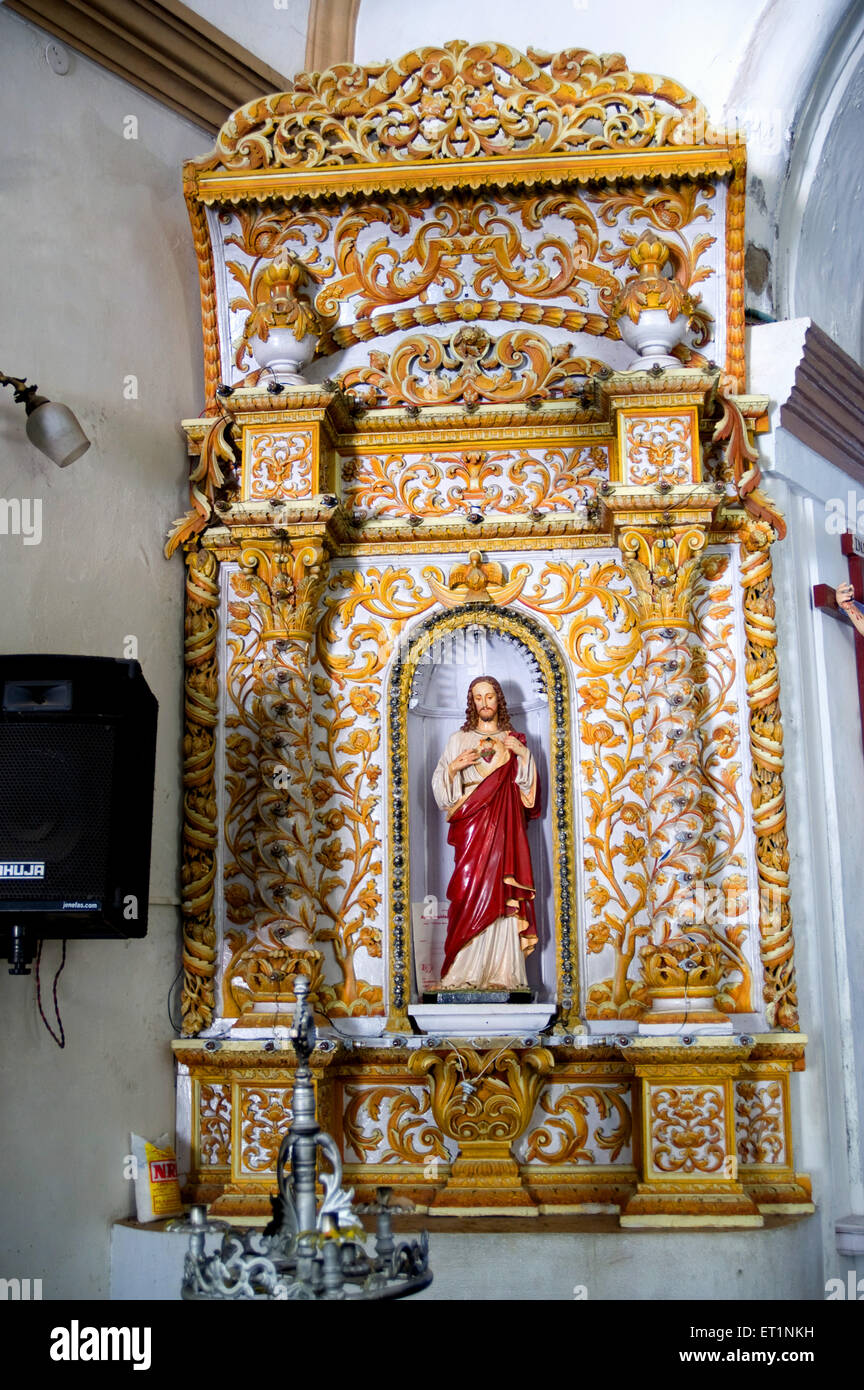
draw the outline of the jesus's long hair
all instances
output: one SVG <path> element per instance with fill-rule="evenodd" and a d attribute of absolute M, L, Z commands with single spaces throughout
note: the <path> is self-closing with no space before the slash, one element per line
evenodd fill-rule
<path fill-rule="evenodd" d="M 506 700 L 500 684 L 493 676 L 481 676 L 473 679 L 468 688 L 466 714 L 466 721 L 462 728 L 465 732 L 476 731 L 478 724 L 478 713 L 473 700 L 473 691 L 475 686 L 481 683 L 489 684 L 496 694 L 498 702 L 497 715 L 498 729 L 502 732 L 512 731 L 513 727 L 508 712 Z"/>

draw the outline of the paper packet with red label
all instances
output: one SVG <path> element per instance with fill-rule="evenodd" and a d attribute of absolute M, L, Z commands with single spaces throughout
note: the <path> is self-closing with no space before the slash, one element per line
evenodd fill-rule
<path fill-rule="evenodd" d="M 168 1134 L 163 1134 L 153 1143 L 133 1133 L 131 1137 L 131 1152 L 135 1161 L 135 1183 L 137 1218 L 141 1224 L 184 1214 L 178 1180 L 176 1154 L 168 1143 Z"/>

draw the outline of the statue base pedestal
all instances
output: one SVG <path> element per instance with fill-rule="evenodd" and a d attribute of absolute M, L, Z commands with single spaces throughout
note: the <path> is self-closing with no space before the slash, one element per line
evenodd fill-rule
<path fill-rule="evenodd" d="M 547 1027 L 555 1012 L 555 1004 L 551 1002 L 542 1003 L 524 1002 L 490 1002 L 489 993 L 452 992 L 462 998 L 452 1003 L 426 1003 L 409 1005 L 408 1012 L 420 1033 L 445 1037 L 473 1038 L 502 1037 L 537 1035 Z"/>

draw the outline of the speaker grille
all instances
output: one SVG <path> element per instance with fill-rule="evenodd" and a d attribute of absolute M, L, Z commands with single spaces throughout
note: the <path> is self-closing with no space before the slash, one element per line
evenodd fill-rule
<path fill-rule="evenodd" d="M 44 863 L 44 878 L 7 877 L 8 871 L 0 868 L 0 902 L 42 902 L 77 899 L 104 901 L 108 885 L 111 795 L 115 758 L 115 728 L 105 723 L 39 723 L 32 720 L 23 724 L 9 723 L 0 726 L 0 865 L 15 863 Z"/>

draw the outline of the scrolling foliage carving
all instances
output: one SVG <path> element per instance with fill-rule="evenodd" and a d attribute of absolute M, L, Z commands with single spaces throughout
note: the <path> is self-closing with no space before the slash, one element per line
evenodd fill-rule
<path fill-rule="evenodd" d="M 457 189 L 445 197 L 419 192 L 359 203 L 332 201 L 314 207 L 242 207 L 218 215 L 226 229 L 222 249 L 228 274 L 238 291 L 228 303 L 232 313 L 246 315 L 235 349 L 235 363 L 242 371 L 260 312 L 261 288 L 285 258 L 303 265 L 317 288 L 315 313 L 325 329 L 320 351 L 331 352 L 399 331 L 478 321 L 525 324 L 617 339 L 616 307 L 628 287 L 621 272 L 640 235 L 663 232 L 662 249 L 674 268 L 674 277 L 661 283 L 688 299 L 697 347 L 710 340 L 710 320 L 694 287 L 716 272 L 704 259 L 717 237 L 696 227 L 705 218 L 716 231 L 711 183 L 680 184 L 664 180 L 634 189 L 617 180 L 594 192 L 497 193 L 480 201 L 475 193 Z M 341 310 L 350 308 L 351 322 L 336 323 Z M 585 358 L 587 372 L 601 367 Z"/>
<path fill-rule="evenodd" d="M 422 333 L 405 338 L 391 355 L 376 351 L 369 354 L 370 367 L 351 369 L 341 375 L 340 384 L 347 390 L 360 384 L 372 387 L 375 398 L 388 405 L 420 405 L 443 404 L 461 400 L 470 405 L 482 402 L 511 403 L 554 394 L 575 395 L 584 385 L 584 379 L 599 365 L 590 359 L 573 356 L 570 343 L 551 347 L 542 337 L 527 330 L 513 330 L 494 338 L 480 325 L 462 326 L 449 340 Z"/>
<path fill-rule="evenodd" d="M 554 55 L 533 51 L 526 55 L 504 44 L 456 42 L 416 49 L 394 62 L 373 68 L 343 63 L 323 73 L 301 74 L 293 91 L 255 100 L 236 111 L 221 130 L 213 156 L 199 162 L 199 169 L 332 168 L 342 165 L 509 156 L 528 150 L 532 156 L 561 152 L 577 153 L 677 147 L 694 143 L 695 134 L 708 132 L 705 110 L 693 95 L 671 79 L 629 71 L 622 54 L 598 55 L 573 48 Z"/>

